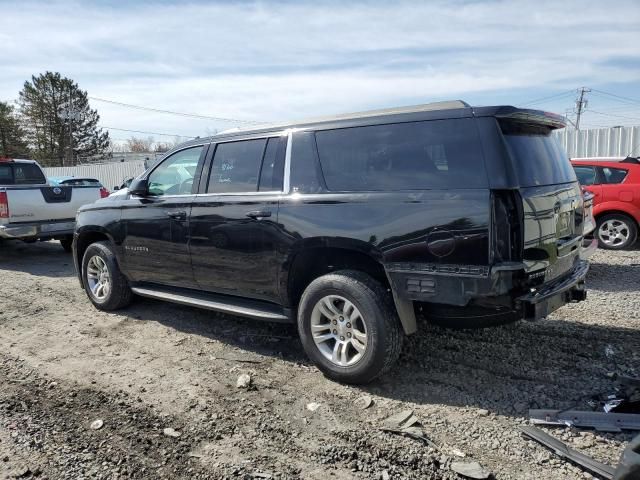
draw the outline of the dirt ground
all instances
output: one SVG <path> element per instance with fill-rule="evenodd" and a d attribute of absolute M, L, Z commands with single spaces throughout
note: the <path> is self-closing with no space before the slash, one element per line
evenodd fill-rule
<path fill-rule="evenodd" d="M 140 298 L 131 307 L 116 313 L 104 313 L 93 308 L 76 280 L 71 257 L 55 242 L 35 244 L 0 243 L 0 478 L 159 478 L 457 479 L 450 462 L 477 460 L 498 479 L 547 479 L 592 478 L 519 434 L 518 426 L 527 424 L 528 408 L 587 408 L 590 397 L 615 390 L 612 373 L 640 377 L 640 250 L 615 253 L 600 251 L 594 256 L 589 277 L 589 300 L 562 308 L 548 320 L 476 331 L 449 331 L 422 323 L 419 334 L 407 341 L 400 362 L 391 373 L 368 387 L 345 386 L 328 381 L 305 359 L 293 326 L 261 323 Z M 613 466 L 633 433 L 605 433 L 561 427 L 544 429 L 577 449 Z M 383 419 L 404 409 L 412 409 L 439 451 L 419 441 L 380 431 Z M 236 381 L 243 372 L 252 376 L 250 388 L 236 388 Z M 374 404 L 362 410 L 359 397 L 371 396 Z M 166 427 L 179 432 L 179 437 L 164 434 Z M 95 419 L 103 422 L 101 429 L 90 428 Z"/>

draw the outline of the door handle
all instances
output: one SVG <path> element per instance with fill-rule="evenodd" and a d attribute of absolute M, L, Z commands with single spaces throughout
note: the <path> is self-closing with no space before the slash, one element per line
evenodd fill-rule
<path fill-rule="evenodd" d="M 178 220 L 186 220 L 186 211 L 169 211 L 171 212 L 166 212 L 167 216 L 173 219 Z"/>
<path fill-rule="evenodd" d="M 251 211 L 246 213 L 246 216 L 250 218 L 257 219 L 269 217 L 271 216 L 271 211 Z"/>

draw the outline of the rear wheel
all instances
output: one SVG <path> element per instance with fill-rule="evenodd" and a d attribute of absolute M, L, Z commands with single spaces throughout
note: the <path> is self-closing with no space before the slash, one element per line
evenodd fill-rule
<path fill-rule="evenodd" d="M 97 242 L 90 245 L 84 253 L 82 264 L 82 277 L 84 288 L 92 303 L 99 309 L 108 311 L 118 309 L 126 306 L 131 302 L 133 295 L 126 279 L 118 267 L 115 255 L 109 242 Z"/>
<path fill-rule="evenodd" d="M 65 252 L 71 253 L 72 249 L 72 244 L 73 238 L 72 236 L 68 236 L 60 239 L 60 243 Z"/>
<path fill-rule="evenodd" d="M 599 246 L 606 249 L 619 250 L 630 247 L 636 242 L 637 236 L 637 225 L 633 219 L 623 214 L 610 214 L 602 216 L 598 219 L 596 232 Z"/>
<path fill-rule="evenodd" d="M 397 314 L 387 291 L 381 284 L 362 272 L 345 270 L 322 276 L 313 281 L 304 292 L 300 302 L 298 314 L 298 327 L 303 346 L 308 356 L 327 377 L 341 382 L 359 384 L 368 383 L 392 367 L 399 355 L 403 339 L 403 334 Z"/>

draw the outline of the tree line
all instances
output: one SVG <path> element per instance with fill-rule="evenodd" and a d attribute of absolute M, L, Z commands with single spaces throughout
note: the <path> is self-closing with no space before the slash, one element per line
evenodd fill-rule
<path fill-rule="evenodd" d="M 71 166 L 77 164 L 79 160 L 102 160 L 108 157 L 112 151 L 117 150 L 109 136 L 109 132 L 99 126 L 100 117 L 97 110 L 90 108 L 87 92 L 81 89 L 76 82 L 57 72 L 48 72 L 32 77 L 30 81 L 25 81 L 15 106 L 8 102 L 0 102 L 0 157 L 36 159 L 45 166 Z M 132 151 L 164 151 L 173 147 L 177 142 L 155 143 L 152 138 L 144 139 L 132 137 L 127 142 L 125 147 Z"/>

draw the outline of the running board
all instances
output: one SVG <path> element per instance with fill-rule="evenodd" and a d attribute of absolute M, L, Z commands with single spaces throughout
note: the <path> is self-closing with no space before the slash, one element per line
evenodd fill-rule
<path fill-rule="evenodd" d="M 155 286 L 151 287 L 131 287 L 132 291 L 139 296 L 167 301 L 183 305 L 211 310 L 224 313 L 267 321 L 291 323 L 291 318 L 286 314 L 286 310 L 273 304 L 257 300 L 246 299 L 218 294 L 184 290 L 177 290 Z"/>

